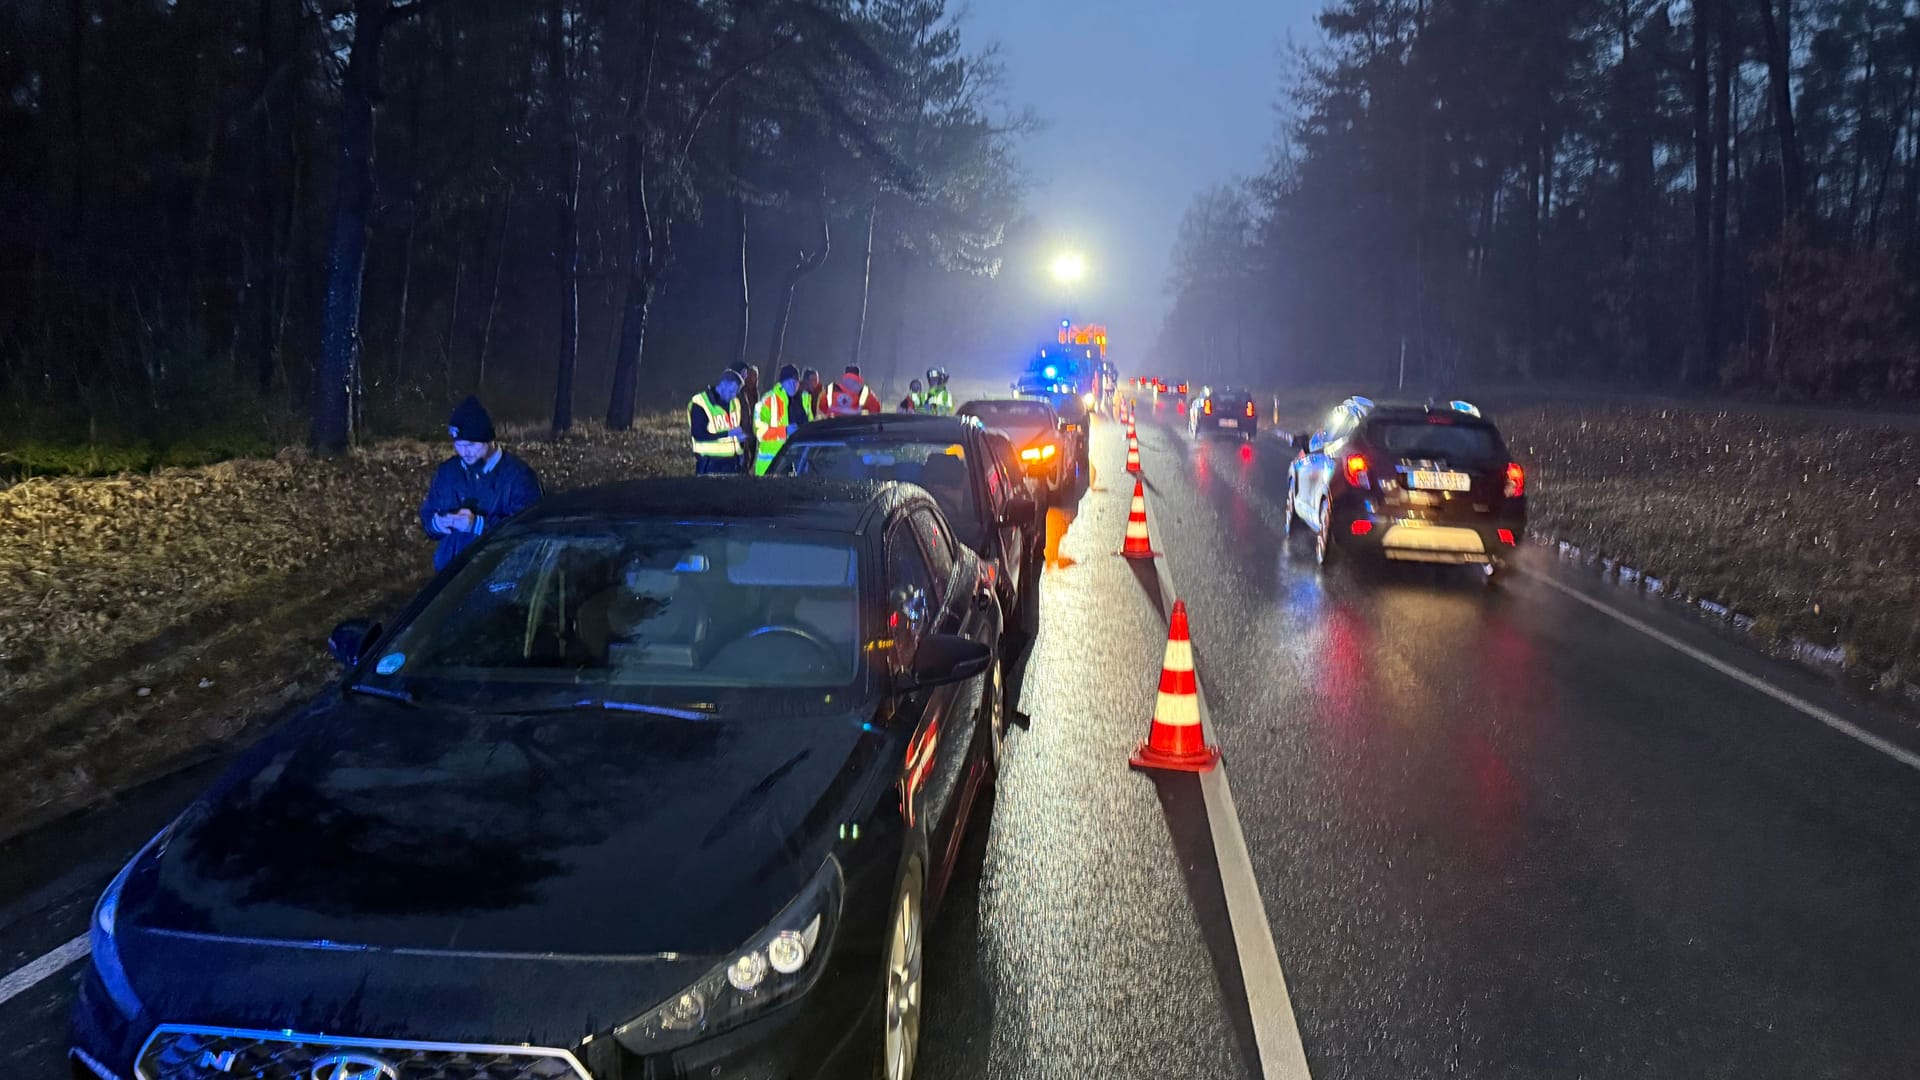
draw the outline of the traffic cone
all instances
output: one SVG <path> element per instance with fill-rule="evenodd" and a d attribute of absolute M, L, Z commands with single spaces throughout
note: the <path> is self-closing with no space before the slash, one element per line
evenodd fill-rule
<path fill-rule="evenodd" d="M 1142 481 L 1136 480 L 1134 492 L 1132 496 L 1124 543 L 1120 554 L 1131 559 L 1152 559 L 1158 555 L 1151 549 L 1145 510 L 1144 486 Z"/>
<path fill-rule="evenodd" d="M 1211 771 L 1218 762 L 1219 749 L 1208 745 L 1200 722 L 1197 691 L 1187 617 L 1184 601 L 1176 601 L 1172 614 L 1155 710 L 1147 740 L 1140 744 L 1130 759 L 1130 765 L 1136 768 L 1199 772 Z"/>
<path fill-rule="evenodd" d="M 1126 472 L 1138 475 L 1142 470 L 1137 439 L 1130 435 L 1128 442 L 1128 449 L 1126 463 Z"/>

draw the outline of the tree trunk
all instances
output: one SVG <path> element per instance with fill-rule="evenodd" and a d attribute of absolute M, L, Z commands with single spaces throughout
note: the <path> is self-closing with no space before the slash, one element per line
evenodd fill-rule
<path fill-rule="evenodd" d="M 1694 212 L 1693 249 L 1695 328 L 1693 346 L 1685 354 L 1680 375 L 1682 384 L 1691 384 L 1697 377 L 1697 368 L 1706 362 L 1712 321 L 1710 307 L 1711 232 L 1713 215 L 1712 79 L 1710 69 L 1710 13 L 1713 0 L 1695 0 L 1692 18 L 1690 84 L 1692 103 L 1692 127 L 1694 146 Z"/>
<path fill-rule="evenodd" d="M 630 430 L 635 417 L 639 369 L 651 301 L 655 290 L 658 265 L 651 209 L 646 189 L 645 149 L 637 135 L 627 136 L 628 170 L 627 192 L 630 232 L 626 295 L 623 306 L 621 332 L 614 360 L 613 381 L 605 424 L 614 431 Z"/>
<path fill-rule="evenodd" d="M 1800 210 L 1805 196 L 1803 160 L 1794 117 L 1791 82 L 1792 14 L 1791 0 L 1779 0 L 1780 8 L 1776 19 L 1775 0 L 1759 0 L 1769 75 L 1771 110 L 1781 153 L 1782 203 L 1785 215 L 1791 217 Z"/>
<path fill-rule="evenodd" d="M 1705 368 L 1699 373 L 1703 380 L 1717 377 L 1724 350 L 1725 330 L 1722 320 L 1728 268 L 1728 231 L 1730 199 L 1729 177 L 1731 122 L 1732 74 L 1739 60 L 1733 34 L 1733 12 L 1723 4 L 1717 10 L 1718 62 L 1715 72 L 1715 92 L 1712 139 L 1714 156 L 1714 202 L 1711 241 L 1712 246 L 1707 317 L 1707 348 L 1703 358 Z"/>
<path fill-rule="evenodd" d="M 824 197 L 816 200 L 816 206 L 820 231 L 818 246 L 811 251 L 802 250 L 783 281 L 779 302 L 771 329 L 767 373 L 770 378 L 775 378 L 784 358 L 784 347 L 797 287 L 802 278 L 819 268 L 829 255 L 831 247 L 830 218 Z"/>
<path fill-rule="evenodd" d="M 466 247 L 464 236 L 457 242 L 453 281 L 451 288 L 447 325 L 443 337 L 441 356 L 442 364 L 442 379 L 446 393 L 452 393 L 455 385 L 453 377 L 453 354 L 458 322 L 459 305 L 463 284 Z"/>
<path fill-rule="evenodd" d="M 78 237 L 85 223 L 88 197 L 89 160 L 87 154 L 85 99 L 85 78 L 87 31 L 90 19 L 86 0 L 69 0 L 68 74 L 69 78 L 69 136 L 72 142 L 73 154 L 69 213 L 67 231 L 69 237 Z"/>
<path fill-rule="evenodd" d="M 570 429 L 573 423 L 574 387 L 579 341 L 579 272 L 578 205 L 581 167 L 574 109 L 570 49 L 566 34 L 566 0 L 554 0 L 549 17 L 549 68 L 553 78 L 561 150 L 556 188 L 556 269 L 558 278 L 560 317 L 557 372 L 551 431 L 557 437 Z"/>
<path fill-rule="evenodd" d="M 746 106 L 744 101 L 737 101 L 730 113 L 729 150 L 729 166 L 732 176 L 731 208 L 737 243 L 739 262 L 739 291 L 732 364 L 742 370 L 746 367 L 750 335 L 751 307 L 750 274 L 750 238 L 748 214 L 742 179 L 742 112 Z"/>
<path fill-rule="evenodd" d="M 279 118 L 275 114 L 272 87 L 278 62 L 274 26 L 277 0 L 259 0 L 256 11 L 259 56 L 259 78 L 255 87 L 263 119 L 252 166 L 254 185 L 251 210 L 253 230 L 241 311 L 235 314 L 238 323 L 251 314 L 253 325 L 251 345 L 254 381 L 263 394 L 271 390 L 276 367 L 273 356 L 275 305 L 274 275 L 280 220 L 278 205 L 276 141 L 273 136 Z"/>
<path fill-rule="evenodd" d="M 345 451 L 351 440 L 351 400 L 359 359 L 359 325 L 368 222 L 373 190 L 373 88 L 379 64 L 379 52 L 390 12 L 387 0 L 356 0 L 353 38 L 341 87 L 341 119 L 339 160 L 329 233 L 317 379 L 309 443 L 316 455 L 335 455 Z"/>
<path fill-rule="evenodd" d="M 475 384 L 477 391 L 484 392 L 487 363 L 496 313 L 500 282 L 509 235 L 510 217 L 515 191 L 510 184 L 505 195 L 495 253 L 496 257 L 492 275 L 485 319 L 477 359 Z"/>
<path fill-rule="evenodd" d="M 878 205 L 877 193 L 870 203 L 867 219 L 865 248 L 862 275 L 862 286 L 859 316 L 856 325 L 850 363 L 856 365 L 861 364 L 866 327 L 870 304 L 874 239 Z M 823 371 L 823 378 L 831 379 L 831 374 Z"/>

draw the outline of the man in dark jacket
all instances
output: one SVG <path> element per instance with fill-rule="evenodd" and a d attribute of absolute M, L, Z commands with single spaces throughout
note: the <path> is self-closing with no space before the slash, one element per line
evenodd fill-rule
<path fill-rule="evenodd" d="M 475 397 L 469 397 L 454 410 L 448 424 L 455 455 L 437 468 L 419 512 L 425 534 L 439 541 L 434 560 L 435 570 L 442 570 L 489 528 L 495 528 L 540 499 L 541 487 L 535 471 L 522 460 L 498 447 L 492 419 Z"/>

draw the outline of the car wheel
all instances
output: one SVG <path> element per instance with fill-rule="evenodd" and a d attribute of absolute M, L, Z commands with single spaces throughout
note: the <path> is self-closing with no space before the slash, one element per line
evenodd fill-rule
<path fill-rule="evenodd" d="M 1331 501 L 1323 499 L 1320 505 L 1318 531 L 1316 542 L 1316 563 L 1324 567 L 1330 561 L 1332 554 Z"/>
<path fill-rule="evenodd" d="M 1011 712 L 1006 701 L 1009 691 L 1006 675 L 1007 660 L 1004 654 L 989 667 L 989 682 L 982 700 L 985 714 L 983 736 L 988 740 L 985 784 L 991 787 L 1000 774 L 1004 757 L 1008 723 Z"/>
<path fill-rule="evenodd" d="M 911 1080 L 918 1054 L 924 949 L 923 873 L 917 860 L 906 869 L 893 901 L 887 947 L 881 1076 L 885 1080 Z"/>
<path fill-rule="evenodd" d="M 1295 523 L 1298 517 L 1295 507 L 1297 495 L 1297 479 L 1290 471 L 1289 483 L 1283 508 L 1284 521 L 1283 528 L 1283 537 L 1289 540 L 1293 537 Z"/>

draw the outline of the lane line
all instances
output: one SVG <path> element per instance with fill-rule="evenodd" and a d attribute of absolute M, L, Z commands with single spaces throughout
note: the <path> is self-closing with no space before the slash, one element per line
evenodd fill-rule
<path fill-rule="evenodd" d="M 1523 574 L 1661 643 L 1718 672 L 1768 696 L 1835 730 L 1912 768 L 1920 771 L 1920 755 L 1866 730 L 1836 714 L 1680 640 L 1627 613 L 1618 610 L 1540 572 L 1522 569 Z"/>
<path fill-rule="evenodd" d="M 0 979 L 0 1006 L 89 955 L 90 942 L 87 934 L 81 934 Z"/>
<path fill-rule="evenodd" d="M 1212 771 L 1198 775 L 1250 1014 L 1261 1076 L 1266 1080 L 1312 1080 L 1297 1020 L 1278 954 L 1271 922 L 1260 893 L 1223 759 Z M 1202 682 L 1196 670 L 1196 692 L 1202 728 L 1208 744 L 1218 746 Z M 1167 553 L 1154 560 L 1158 578 L 1169 608 L 1179 597 L 1173 586 Z M 1154 526 L 1155 514 L 1149 513 L 1149 532 L 1155 536 L 1155 550 L 1166 552 L 1165 534 Z"/>

